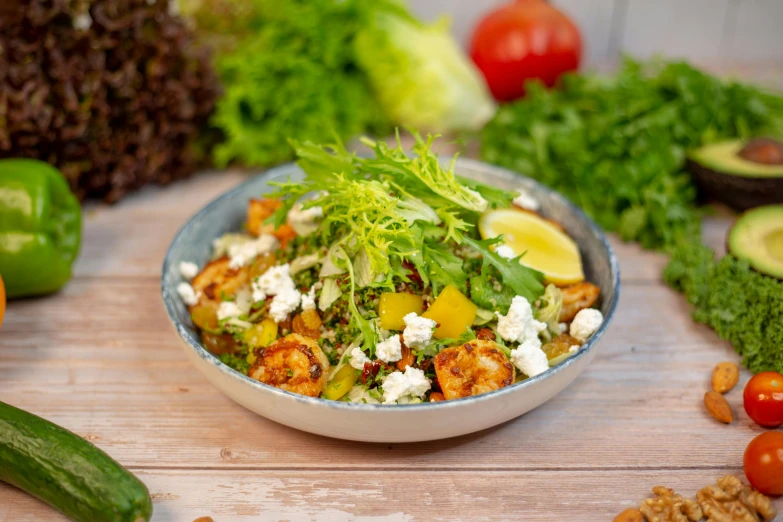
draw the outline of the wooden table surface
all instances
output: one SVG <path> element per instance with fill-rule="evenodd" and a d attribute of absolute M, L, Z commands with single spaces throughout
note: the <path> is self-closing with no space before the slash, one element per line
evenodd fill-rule
<path fill-rule="evenodd" d="M 93 206 L 86 213 L 83 249 L 72 280 L 58 296 L 11 302 L 0 335 L 0 399 L 47 418 L 89 439 L 138 475 L 154 495 L 154 521 L 190 521 L 203 515 L 222 521 L 413 521 L 442 520 L 609 521 L 625 507 L 637 506 L 654 485 L 666 485 L 687 496 L 727 473 L 742 475 L 742 456 L 747 443 L 762 430 L 749 420 L 742 407 L 742 387 L 750 375 L 744 369 L 739 386 L 727 396 L 737 415 L 733 425 L 724 426 L 707 417 L 701 402 L 714 364 L 724 360 L 738 360 L 732 348 L 707 328 L 691 321 L 686 300 L 660 283 L 664 257 L 611 238 L 622 268 L 622 294 L 614 321 L 600 344 L 593 364 L 569 388 L 538 409 L 498 427 L 454 439 L 413 444 L 369 444 L 334 440 L 300 432 L 257 416 L 222 395 L 188 363 L 162 307 L 159 279 L 163 255 L 174 234 L 197 209 L 244 178 L 239 172 L 205 173 L 171 188 L 148 188 L 113 207 Z M 63 520 L 52 509 L 16 489 L 0 484 L 0 522 Z M 705 220 L 705 240 L 720 250 L 730 217 L 715 217 Z"/>

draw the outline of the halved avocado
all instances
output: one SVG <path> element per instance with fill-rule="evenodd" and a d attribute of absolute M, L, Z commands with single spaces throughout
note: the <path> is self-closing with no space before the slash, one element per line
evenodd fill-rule
<path fill-rule="evenodd" d="M 771 205 L 752 209 L 741 215 L 729 232 L 727 243 L 728 249 L 735 257 L 746 260 L 757 271 L 770 276 L 783 279 L 783 205 Z"/>
<path fill-rule="evenodd" d="M 735 140 L 706 145 L 688 153 L 688 162 L 701 191 L 708 197 L 722 202 L 738 210 L 743 210 L 762 205 L 783 203 L 783 143 L 769 138 L 759 138 L 746 142 Z"/>

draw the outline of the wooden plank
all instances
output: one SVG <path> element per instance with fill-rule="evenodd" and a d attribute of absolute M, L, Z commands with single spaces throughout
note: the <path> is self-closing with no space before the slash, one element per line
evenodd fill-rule
<path fill-rule="evenodd" d="M 90 438 L 122 462 L 130 466 L 296 468 L 331 466 L 342 468 L 394 468 L 414 466 L 441 469 L 504 467 L 515 469 L 572 469 L 658 467 L 664 462 L 681 466 L 739 466 L 746 442 L 758 431 L 742 412 L 740 388 L 729 396 L 739 418 L 733 427 L 718 425 L 702 412 L 701 401 L 713 365 L 723 359 L 737 359 L 729 346 L 718 340 L 710 330 L 692 322 L 684 298 L 656 284 L 628 284 L 623 291 L 615 321 L 600 344 L 597 359 L 570 388 L 539 409 L 495 429 L 447 441 L 392 446 L 351 443 L 321 438 L 277 425 L 235 405 L 216 390 L 186 361 L 159 301 L 157 279 L 115 279 L 75 279 L 60 296 L 11 303 L 0 343 L 0 399 L 44 416 Z M 671 434 L 677 433 L 678 445 L 670 447 Z"/>
<path fill-rule="evenodd" d="M 138 476 L 150 487 L 154 504 L 153 522 L 189 522 L 199 517 L 210 516 L 217 522 L 267 521 L 378 522 L 502 520 L 606 522 L 627 507 L 638 506 L 654 485 L 666 485 L 682 495 L 693 497 L 697 491 L 727 473 L 741 474 L 740 469 L 718 470 L 627 471 L 623 475 L 604 471 L 576 472 L 516 472 L 500 471 L 451 473 L 430 470 L 425 474 L 416 471 L 350 472 L 323 470 L 315 472 L 269 471 L 214 471 L 138 470 Z M 0 522 L 64 520 L 43 503 L 0 484 L 0 498 L 7 499 L 0 508 Z M 778 499 L 776 506 L 780 511 L 783 503 Z"/>

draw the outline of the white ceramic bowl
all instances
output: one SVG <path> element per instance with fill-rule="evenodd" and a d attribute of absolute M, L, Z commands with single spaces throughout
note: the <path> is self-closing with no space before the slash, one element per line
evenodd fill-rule
<path fill-rule="evenodd" d="M 536 377 L 487 394 L 450 401 L 409 405 L 388 405 L 354 404 L 301 396 L 261 383 L 235 371 L 222 363 L 202 346 L 186 308 L 177 296 L 176 287 L 181 280 L 178 267 L 180 261 L 191 261 L 203 266 L 210 256 L 212 240 L 227 232 L 239 230 L 244 219 L 248 199 L 270 192 L 269 181 L 302 178 L 302 172 L 293 164 L 283 165 L 252 178 L 216 199 L 189 220 L 179 232 L 169 247 L 162 269 L 162 296 L 167 311 L 189 359 L 218 389 L 243 406 L 274 421 L 308 432 L 342 439 L 376 442 L 411 442 L 447 438 L 482 430 L 519 416 L 539 406 L 564 389 L 582 373 L 595 355 L 595 347 L 611 321 L 620 292 L 619 270 L 614 253 L 599 228 L 567 199 L 534 181 L 507 170 L 470 160 L 460 159 L 456 162 L 457 174 L 509 189 L 522 186 L 540 201 L 543 214 L 561 223 L 580 246 L 587 279 L 602 288 L 600 306 L 605 318 L 603 324 L 577 354 Z"/>

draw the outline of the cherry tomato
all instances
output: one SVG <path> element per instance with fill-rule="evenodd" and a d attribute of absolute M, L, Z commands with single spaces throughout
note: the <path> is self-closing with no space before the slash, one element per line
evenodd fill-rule
<path fill-rule="evenodd" d="M 582 46 L 579 30 L 566 16 L 544 0 L 518 0 L 492 12 L 479 22 L 474 32 L 470 47 L 471 57 L 483 74 L 494 97 L 500 101 L 509 101 L 524 95 L 524 83 L 526 79 L 538 78 L 551 88 L 563 73 L 577 69 L 581 58 Z"/>
<path fill-rule="evenodd" d="M 0 277 L 0 326 L 2 326 L 4 316 L 6 307 L 6 296 L 4 284 L 1 275 Z"/>
<path fill-rule="evenodd" d="M 762 372 L 752 377 L 745 386 L 744 393 L 744 407 L 749 417 L 758 424 L 765 427 L 773 428 L 783 424 L 783 375 L 776 372 Z"/>
<path fill-rule="evenodd" d="M 769 431 L 759 435 L 751 441 L 744 454 L 744 471 L 751 485 L 763 494 L 773 496 L 783 495 L 783 432 Z"/>

